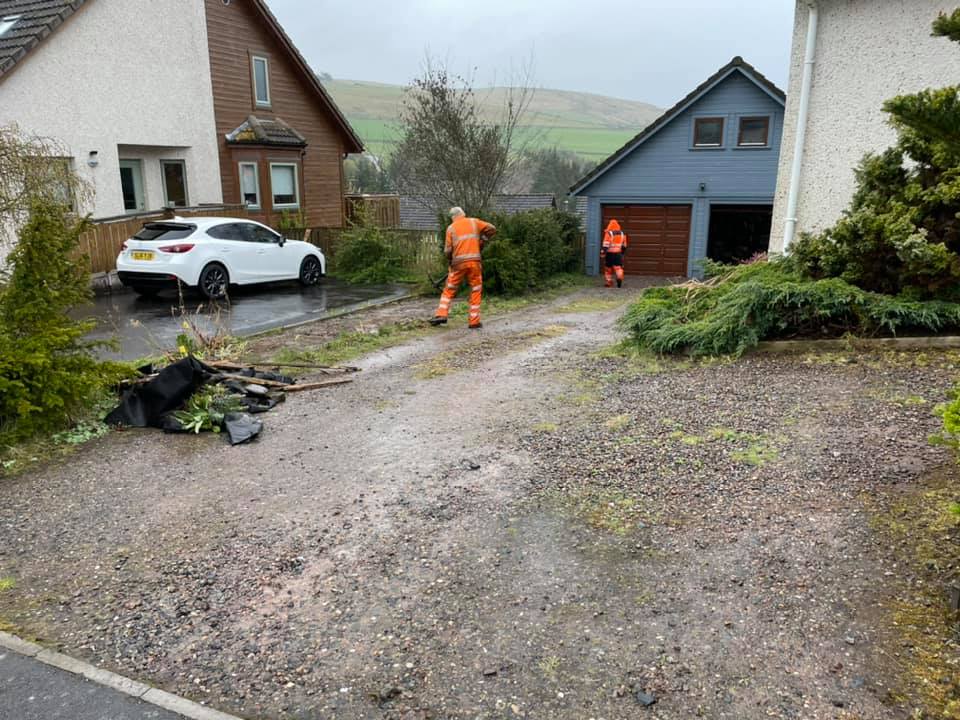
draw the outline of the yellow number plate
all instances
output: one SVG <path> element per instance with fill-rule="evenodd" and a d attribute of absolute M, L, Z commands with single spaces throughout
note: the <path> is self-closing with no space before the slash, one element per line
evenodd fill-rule
<path fill-rule="evenodd" d="M 132 259 L 146 261 L 150 261 L 154 259 L 154 253 L 151 251 L 132 251 Z"/>

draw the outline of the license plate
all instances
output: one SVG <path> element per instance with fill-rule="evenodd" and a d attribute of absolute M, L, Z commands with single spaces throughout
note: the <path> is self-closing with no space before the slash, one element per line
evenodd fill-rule
<path fill-rule="evenodd" d="M 132 260 L 151 261 L 154 259 L 154 253 L 151 251 L 132 251 Z"/>

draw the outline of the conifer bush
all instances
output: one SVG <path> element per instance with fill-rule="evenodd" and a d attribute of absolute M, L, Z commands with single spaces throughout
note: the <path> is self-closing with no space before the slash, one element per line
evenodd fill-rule
<path fill-rule="evenodd" d="M 37 197 L 30 204 L 28 218 L 8 259 L 10 272 L 7 284 L 0 289 L 0 443 L 7 444 L 37 433 L 61 429 L 104 387 L 118 380 L 123 371 L 117 364 L 99 362 L 93 353 L 97 345 L 83 339 L 92 326 L 91 322 L 70 318 L 71 310 L 90 301 L 91 293 L 87 264 L 76 257 L 77 243 L 86 223 L 69 214 L 66 207 L 49 198 Z"/>

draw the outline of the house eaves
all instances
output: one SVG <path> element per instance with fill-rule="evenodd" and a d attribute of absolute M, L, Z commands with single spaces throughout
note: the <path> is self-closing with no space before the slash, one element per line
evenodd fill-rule
<path fill-rule="evenodd" d="M 649 125 L 637 135 L 571 187 L 570 195 L 578 195 L 629 155 L 638 147 L 655 135 L 692 105 L 733 74 L 740 73 L 782 106 L 785 106 L 786 96 L 784 92 L 740 56 L 736 56 L 728 63 Z"/>
<path fill-rule="evenodd" d="M 0 83 L 4 80 L 19 63 L 33 50 L 58 29 L 64 22 L 92 0 L 0 0 L 0 19 L 8 17 L 17 17 L 15 24 L 0 36 Z"/>

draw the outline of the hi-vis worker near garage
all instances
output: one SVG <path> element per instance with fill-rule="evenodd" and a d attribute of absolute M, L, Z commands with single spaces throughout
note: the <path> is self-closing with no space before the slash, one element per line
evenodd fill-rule
<path fill-rule="evenodd" d="M 450 266 L 445 286 L 435 315 L 430 321 L 433 326 L 447 323 L 450 306 L 464 277 L 470 285 L 469 308 L 469 327 L 474 330 L 482 327 L 480 319 L 480 310 L 482 295 L 482 274 L 481 253 L 485 240 L 494 236 L 498 230 L 494 225 L 475 218 L 467 218 L 461 207 L 455 207 L 450 210 L 451 223 L 446 230 L 445 253 Z"/>
<path fill-rule="evenodd" d="M 604 262 L 605 287 L 612 287 L 615 273 L 617 288 L 622 287 L 624 277 L 623 258 L 628 242 L 627 237 L 616 219 L 611 219 L 605 231 L 602 244 L 601 254 Z"/>

